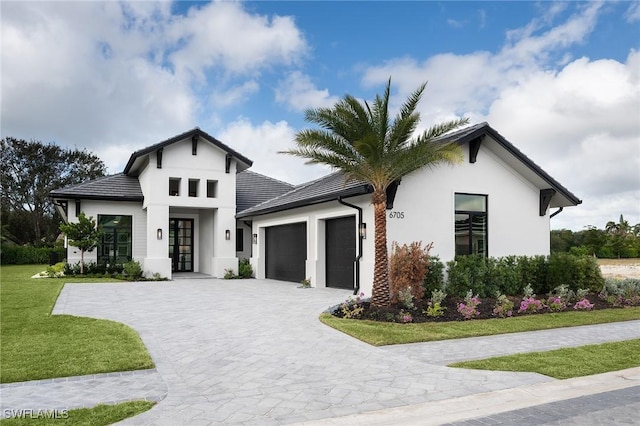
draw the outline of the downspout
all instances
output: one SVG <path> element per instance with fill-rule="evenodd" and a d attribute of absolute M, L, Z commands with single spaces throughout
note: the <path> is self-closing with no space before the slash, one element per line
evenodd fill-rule
<path fill-rule="evenodd" d="M 360 261 L 362 257 L 363 249 L 363 237 L 360 232 L 363 223 L 362 214 L 362 208 L 352 204 L 343 201 L 342 197 L 338 197 L 338 202 L 343 205 L 349 207 L 356 209 L 358 212 L 358 229 L 357 233 L 358 237 L 358 254 L 354 261 L 355 265 L 356 285 L 354 289 L 353 295 L 358 295 L 360 287 Z"/>
<path fill-rule="evenodd" d="M 559 214 L 563 211 L 563 207 L 559 207 L 559 209 L 557 211 L 550 215 L 550 219 Z"/>

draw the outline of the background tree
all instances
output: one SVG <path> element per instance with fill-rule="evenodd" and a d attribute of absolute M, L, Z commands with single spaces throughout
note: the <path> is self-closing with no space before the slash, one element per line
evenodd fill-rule
<path fill-rule="evenodd" d="M 78 248 L 81 252 L 80 273 L 84 274 L 84 253 L 87 251 L 91 252 L 97 245 L 102 233 L 100 231 L 96 226 L 96 222 L 91 215 L 88 219 L 84 212 L 80 212 L 77 223 L 72 222 L 60 225 L 60 229 L 68 238 L 69 244 Z"/>
<path fill-rule="evenodd" d="M 51 190 L 79 183 L 105 175 L 106 169 L 104 163 L 95 155 L 83 150 L 62 148 L 52 143 L 47 144 L 37 141 L 29 141 L 8 137 L 0 140 L 0 161 L 2 165 L 0 169 L 1 202 L 2 226 L 2 239 L 11 241 L 18 244 L 32 244 L 38 246 L 54 241 L 57 236 L 61 219 L 48 196 Z"/>
<path fill-rule="evenodd" d="M 388 306 L 390 302 L 386 220 L 386 190 L 389 185 L 407 175 L 426 166 L 432 166 L 442 163 L 454 164 L 462 160 L 463 155 L 460 147 L 452 143 L 434 143 L 434 139 L 467 123 L 469 119 L 460 119 L 435 125 L 414 137 L 421 116 L 416 109 L 427 83 L 422 84 L 403 104 L 395 118 L 391 119 L 389 109 L 391 82 L 390 78 L 383 96 L 377 95 L 371 107 L 367 102 L 362 103 L 353 96 L 347 95 L 331 108 L 308 109 L 305 113 L 305 119 L 321 128 L 300 131 L 295 138 L 297 148 L 282 152 L 307 159 L 308 163 L 325 164 L 344 173 L 346 180 L 359 180 L 369 183 L 373 187 L 372 201 L 375 219 L 374 240 L 375 249 L 372 303 L 377 306 Z"/>

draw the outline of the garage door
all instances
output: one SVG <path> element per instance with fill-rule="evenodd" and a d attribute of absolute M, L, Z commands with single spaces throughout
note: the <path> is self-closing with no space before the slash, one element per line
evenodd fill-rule
<path fill-rule="evenodd" d="M 356 233 L 355 216 L 326 220 L 326 283 L 327 287 L 350 289 L 354 289 L 354 263 L 356 256 Z"/>
<path fill-rule="evenodd" d="M 299 282 L 305 279 L 306 267 L 305 269 L 307 248 L 306 222 L 270 227 L 265 229 L 265 233 L 266 245 L 265 250 L 266 278 L 295 282 Z"/>

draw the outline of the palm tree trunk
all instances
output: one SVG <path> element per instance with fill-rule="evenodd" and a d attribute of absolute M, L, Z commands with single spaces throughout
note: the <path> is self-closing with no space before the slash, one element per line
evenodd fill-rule
<path fill-rule="evenodd" d="M 375 223 L 374 236 L 375 253 L 374 258 L 374 270 L 372 296 L 372 305 L 382 307 L 390 305 L 389 276 L 389 270 L 387 246 L 386 207 L 386 194 L 384 190 L 381 191 L 377 190 L 372 194 L 372 203 L 374 207 L 374 219 Z"/>

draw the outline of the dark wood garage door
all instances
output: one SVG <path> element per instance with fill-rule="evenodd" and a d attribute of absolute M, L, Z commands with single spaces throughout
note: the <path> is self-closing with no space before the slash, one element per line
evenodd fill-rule
<path fill-rule="evenodd" d="M 306 231 L 306 223 L 298 223 L 265 228 L 266 250 L 265 262 L 266 266 L 266 278 L 295 282 L 299 282 L 305 279 L 306 267 L 307 242 Z"/>
<path fill-rule="evenodd" d="M 326 283 L 327 287 L 350 289 L 354 289 L 354 261 L 356 257 L 356 237 L 355 216 L 326 220 Z"/>

